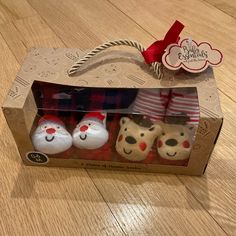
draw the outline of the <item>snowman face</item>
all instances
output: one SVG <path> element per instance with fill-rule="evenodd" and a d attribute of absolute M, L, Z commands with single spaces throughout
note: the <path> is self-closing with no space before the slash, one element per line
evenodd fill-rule
<path fill-rule="evenodd" d="M 104 125 L 97 121 L 91 120 L 84 120 L 79 123 L 73 132 L 73 144 L 77 147 L 83 149 L 96 149 L 101 147 L 107 142 L 108 138 L 108 133 Z"/>
<path fill-rule="evenodd" d="M 52 122 L 44 122 L 40 125 L 39 125 L 32 136 L 33 144 L 36 150 L 42 152 L 46 154 L 55 154 L 63 152 L 70 148 L 72 144 L 72 138 L 70 134 L 65 128 L 65 127 L 59 124 Z"/>

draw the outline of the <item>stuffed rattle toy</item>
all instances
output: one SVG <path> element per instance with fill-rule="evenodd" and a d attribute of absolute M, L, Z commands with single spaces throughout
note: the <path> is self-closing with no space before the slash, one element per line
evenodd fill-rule
<path fill-rule="evenodd" d="M 32 136 L 32 138 L 33 144 L 36 150 L 42 152 L 46 154 L 57 154 L 65 151 L 71 147 L 72 145 L 72 138 L 69 132 L 66 130 L 65 125 L 58 117 L 51 115 L 45 115 L 38 121 L 38 126 L 34 132 Z"/>
<path fill-rule="evenodd" d="M 73 143 L 77 148 L 84 149 L 97 149 L 101 147 L 108 141 L 108 136 L 109 138 L 108 132 L 106 129 L 106 115 L 105 113 L 95 112 L 91 112 L 87 114 L 83 117 L 83 118 L 77 125 L 73 132 Z"/>
<path fill-rule="evenodd" d="M 160 135 L 162 130 L 161 126 L 157 124 L 153 124 L 150 120 L 145 119 L 139 120 L 132 120 L 127 117 L 122 117 L 120 121 L 120 129 L 116 143 L 116 150 L 121 156 L 130 161 L 135 162 L 139 162 L 145 160 L 148 156 L 152 150 L 153 143 L 156 137 Z"/>

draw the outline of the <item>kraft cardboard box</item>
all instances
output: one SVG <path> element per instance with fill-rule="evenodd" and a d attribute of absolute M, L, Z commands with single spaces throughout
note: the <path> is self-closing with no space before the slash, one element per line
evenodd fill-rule
<path fill-rule="evenodd" d="M 210 67 L 201 73 L 191 74 L 182 70 L 175 72 L 164 70 L 162 79 L 157 79 L 145 63 L 141 55 L 128 50 L 110 50 L 97 56 L 88 62 L 82 70 L 72 77 L 68 76 L 68 70 L 75 61 L 82 57 L 86 53 L 78 49 L 38 48 L 29 52 L 4 102 L 3 111 L 16 142 L 22 160 L 27 165 L 55 166 L 112 169 L 170 173 L 194 175 L 202 175 L 206 168 L 220 131 L 223 120 L 213 71 Z M 56 151 L 48 150 L 35 133 L 43 134 L 43 140 L 51 144 L 58 140 L 55 132 L 61 132 L 56 129 L 62 129 L 64 142 L 57 144 Z M 94 124 L 104 130 L 90 143 L 88 129 Z M 189 105 L 190 112 L 194 116 L 189 118 L 180 108 L 185 105 Z M 160 114 L 156 112 L 161 104 L 165 111 Z M 199 115 L 195 114 L 194 109 L 199 109 Z M 195 93 L 194 100 L 192 100 L 191 93 Z M 178 109 L 178 115 L 172 112 Z M 54 127 L 48 127 L 48 121 Z M 186 100 L 181 100 L 184 95 Z M 147 92 L 147 96 L 141 96 Z M 176 96 L 181 98 L 176 100 Z"/>

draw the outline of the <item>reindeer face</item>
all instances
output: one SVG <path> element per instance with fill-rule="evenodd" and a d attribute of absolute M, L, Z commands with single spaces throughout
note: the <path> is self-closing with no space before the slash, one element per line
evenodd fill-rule
<path fill-rule="evenodd" d="M 191 130 L 187 127 L 183 125 L 182 125 L 163 124 L 163 128 L 162 135 L 159 137 L 157 145 L 157 149 L 160 156 L 165 159 L 172 160 L 183 160 L 188 159 L 191 151 L 192 145 Z"/>
<path fill-rule="evenodd" d="M 116 149 L 119 154 L 125 158 L 131 161 L 141 161 L 145 159 L 151 150 L 154 141 L 157 136 L 161 134 L 161 129 L 160 125 L 153 125 L 150 127 L 143 127 L 137 124 L 128 118 L 127 117 L 123 117 L 120 121 L 120 126 L 121 126 L 116 143 Z"/>

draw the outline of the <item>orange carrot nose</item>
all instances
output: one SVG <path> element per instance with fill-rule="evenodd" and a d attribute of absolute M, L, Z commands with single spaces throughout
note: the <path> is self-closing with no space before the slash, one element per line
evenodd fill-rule
<path fill-rule="evenodd" d="M 56 132 L 57 131 L 53 128 L 50 128 L 46 129 L 46 131 L 48 134 L 52 134 Z"/>
<path fill-rule="evenodd" d="M 88 126 L 86 125 L 84 125 L 80 127 L 80 131 L 83 132 L 87 130 L 88 128 Z"/>

